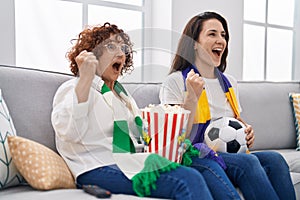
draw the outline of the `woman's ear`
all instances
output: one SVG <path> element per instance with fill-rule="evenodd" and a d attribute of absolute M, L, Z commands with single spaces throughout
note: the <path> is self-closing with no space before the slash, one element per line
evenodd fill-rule
<path fill-rule="evenodd" d="M 195 40 L 194 45 L 194 50 L 197 51 L 197 42 Z"/>

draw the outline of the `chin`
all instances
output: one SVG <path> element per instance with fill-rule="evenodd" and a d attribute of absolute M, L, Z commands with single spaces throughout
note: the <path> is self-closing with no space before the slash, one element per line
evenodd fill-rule
<path fill-rule="evenodd" d="M 215 67 L 217 67 L 222 63 L 218 62 L 213 62 L 214 66 Z"/>

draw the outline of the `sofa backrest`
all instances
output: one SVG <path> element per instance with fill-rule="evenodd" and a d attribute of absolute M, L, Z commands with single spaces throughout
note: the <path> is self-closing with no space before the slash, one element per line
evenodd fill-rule
<path fill-rule="evenodd" d="M 56 91 L 61 84 L 73 77 L 72 75 L 43 71 L 39 70 L 7 66 L 0 66 L 0 88 L 9 110 L 16 129 L 17 135 L 30 139 L 45 145 L 56 151 L 55 142 L 55 134 L 51 122 L 52 102 Z M 159 104 L 159 100 L 158 96 L 160 84 L 150 83 L 149 84 L 143 83 L 125 83 L 124 86 L 136 100 L 138 106 L 142 108 L 150 104 Z"/>
<path fill-rule="evenodd" d="M 139 108 L 143 108 L 149 105 L 150 104 L 154 104 L 156 105 L 160 103 L 159 97 L 159 93 L 161 84 L 159 83 L 122 83 L 127 90 L 132 96 L 135 100 Z"/>
<path fill-rule="evenodd" d="M 276 82 L 260 81 L 256 82 L 250 81 L 241 81 L 238 83 L 240 100 L 242 108 L 242 117 L 245 121 L 253 126 L 256 136 L 253 150 L 262 149 L 275 149 L 296 148 L 296 133 L 292 111 L 292 107 L 289 98 L 289 92 L 296 92 L 300 93 L 300 82 Z"/>
<path fill-rule="evenodd" d="M 55 144 L 54 131 L 51 124 L 51 114 L 53 97 L 58 87 L 64 82 L 74 76 L 58 73 L 48 72 L 37 70 L 4 66 L 0 66 L 0 86 L 3 95 L 8 107 L 18 135 L 28 138 L 43 144 L 56 151 Z M 240 100 L 243 110 L 242 117 L 245 121 L 253 126 L 256 136 L 255 144 L 253 150 L 262 149 L 271 149 L 296 148 L 296 135 L 295 126 L 293 120 L 292 110 L 288 95 L 289 92 L 300 92 L 300 82 L 268 82 L 264 81 L 258 82 L 251 82 L 241 81 L 238 83 Z M 139 108 L 142 108 L 150 104 L 160 104 L 159 97 L 160 83 L 122 83 L 136 101 Z"/>
<path fill-rule="evenodd" d="M 51 119 L 52 103 L 54 95 L 59 85 L 73 76 L 61 74 L 28 69 L 5 66 L 0 66 L 0 86 L 5 101 L 7 105 L 17 133 L 17 135 L 31 139 L 47 146 L 56 151 L 55 144 L 54 131 L 51 124 Z"/>

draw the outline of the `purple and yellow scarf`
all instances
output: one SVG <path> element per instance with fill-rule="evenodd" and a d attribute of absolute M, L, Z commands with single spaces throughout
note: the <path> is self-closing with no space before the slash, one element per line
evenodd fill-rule
<path fill-rule="evenodd" d="M 204 133 L 206 129 L 210 122 L 211 118 L 208 100 L 206 91 L 205 88 L 202 92 L 198 101 L 198 105 L 197 106 L 193 125 L 192 130 L 192 132 L 194 136 L 192 140 L 192 144 L 201 143 L 203 142 L 204 138 Z M 239 117 L 240 113 L 238 103 L 233 89 L 231 84 L 225 75 L 217 68 L 215 68 L 215 74 L 218 79 L 223 91 L 231 106 L 235 115 L 235 117 Z M 191 66 L 182 71 L 182 74 L 185 82 L 187 75 L 190 71 L 193 68 L 194 72 L 200 74 L 196 67 L 192 65 Z"/>

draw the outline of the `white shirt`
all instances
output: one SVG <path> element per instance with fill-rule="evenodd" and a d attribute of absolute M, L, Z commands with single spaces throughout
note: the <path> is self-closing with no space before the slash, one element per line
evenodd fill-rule
<path fill-rule="evenodd" d="M 226 97 L 221 87 L 217 78 L 211 79 L 203 78 L 205 84 L 205 88 L 207 95 L 210 110 L 211 118 L 212 120 L 216 119 L 220 117 L 234 117 L 234 114 L 229 102 Z M 185 90 L 183 77 L 181 71 L 176 72 L 172 73 L 167 77 L 165 81 L 162 85 L 160 92 L 160 100 L 162 104 L 183 104 L 185 97 Z M 237 82 L 231 75 L 225 74 L 232 86 L 236 95 L 239 108 L 240 112 L 241 110 L 240 104 L 239 102 L 237 86 Z"/>
<path fill-rule="evenodd" d="M 78 175 L 90 170 L 100 167 L 115 164 L 117 164 L 113 158 L 112 149 L 113 125 L 114 121 L 113 111 L 107 104 L 101 94 L 93 88 L 90 89 L 88 101 L 83 103 L 78 103 L 75 88 L 78 80 L 77 78 L 68 81 L 62 84 L 57 91 L 54 97 L 52 116 L 51 115 L 52 124 L 56 133 L 56 146 L 58 151 L 65 161 L 76 179 Z M 93 82 L 99 87 L 102 87 L 103 82 L 100 78 L 96 76 Z M 128 109 L 127 121 L 132 122 L 134 121 L 131 113 Z M 136 128 L 135 123 L 128 123 L 130 129 Z"/>

